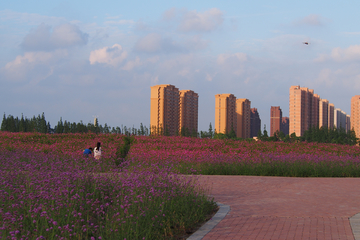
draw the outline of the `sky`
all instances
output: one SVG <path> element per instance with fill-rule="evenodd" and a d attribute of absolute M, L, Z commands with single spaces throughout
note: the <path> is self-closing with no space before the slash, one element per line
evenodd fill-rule
<path fill-rule="evenodd" d="M 293 84 L 309 88 L 350 115 L 351 96 L 360 94 L 360 18 L 360 1 L 265 1 L 261 0 L 247 1 L 187 1 L 160 0 L 146 1 L 76 1 L 25 1 L 0 1 L 0 111 L 7 115 L 32 117 L 43 112 L 53 128 L 60 119 L 75 122 L 90 123 L 96 115 L 101 125 L 139 127 L 141 122 L 148 126 L 150 122 L 150 86 L 161 84 L 171 84 L 182 90 L 190 89 L 199 94 L 199 130 L 207 131 L 210 123 L 214 126 L 215 108 L 215 94 L 230 93 L 239 98 L 248 98 L 251 102 L 251 107 L 257 108 L 264 128 L 270 129 L 270 106 L 280 106 L 285 117 L 289 115 L 289 89 Z"/>

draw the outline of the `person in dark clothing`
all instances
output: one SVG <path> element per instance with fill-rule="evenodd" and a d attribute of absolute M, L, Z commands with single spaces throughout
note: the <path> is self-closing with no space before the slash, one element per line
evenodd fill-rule
<path fill-rule="evenodd" d="M 89 147 L 89 148 L 84 150 L 83 153 L 84 156 L 88 156 L 92 154 L 93 148 Z"/>

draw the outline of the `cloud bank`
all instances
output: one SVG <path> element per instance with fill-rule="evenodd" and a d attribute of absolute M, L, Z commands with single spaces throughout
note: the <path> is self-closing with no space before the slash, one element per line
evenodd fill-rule
<path fill-rule="evenodd" d="M 56 26 L 53 28 L 50 26 L 43 24 L 39 25 L 36 29 L 32 29 L 24 38 L 20 46 L 26 51 L 51 51 L 56 49 L 65 48 L 76 46 L 86 45 L 88 41 L 88 34 L 84 33 L 76 26 L 72 24 L 67 23 Z"/>

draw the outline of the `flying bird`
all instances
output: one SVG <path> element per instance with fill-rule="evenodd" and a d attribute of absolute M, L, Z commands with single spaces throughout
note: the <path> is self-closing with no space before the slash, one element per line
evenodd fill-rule
<path fill-rule="evenodd" d="M 311 44 L 308 42 L 303 42 L 303 44 L 307 45 Z"/>

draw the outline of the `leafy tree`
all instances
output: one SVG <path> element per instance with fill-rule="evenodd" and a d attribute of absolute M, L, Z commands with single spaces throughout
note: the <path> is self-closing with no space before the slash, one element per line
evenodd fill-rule
<path fill-rule="evenodd" d="M 211 122 L 210 121 L 208 133 L 209 138 L 213 138 L 214 134 Z"/>
<path fill-rule="evenodd" d="M 266 129 L 266 125 L 264 125 L 264 129 L 263 133 L 262 140 L 265 140 L 266 141 L 269 136 L 268 137 L 268 133 Z"/>
<path fill-rule="evenodd" d="M 2 122 L 1 127 L 1 131 L 8 131 L 7 126 L 7 119 L 5 113 L 4 113 Z"/>

